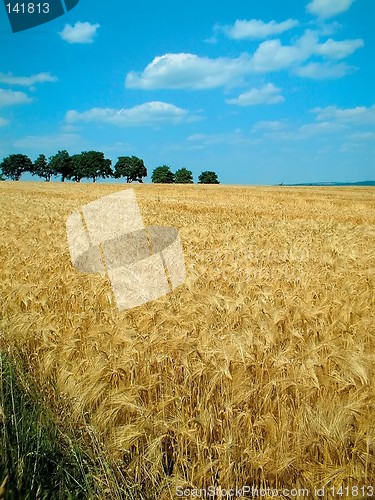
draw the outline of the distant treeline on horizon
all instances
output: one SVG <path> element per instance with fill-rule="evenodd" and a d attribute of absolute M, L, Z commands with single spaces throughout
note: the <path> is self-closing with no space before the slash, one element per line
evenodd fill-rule
<path fill-rule="evenodd" d="M 375 181 L 369 180 L 369 181 L 347 182 L 323 182 L 307 183 L 289 184 L 283 183 L 279 185 L 290 186 L 343 186 L 375 186 Z"/>

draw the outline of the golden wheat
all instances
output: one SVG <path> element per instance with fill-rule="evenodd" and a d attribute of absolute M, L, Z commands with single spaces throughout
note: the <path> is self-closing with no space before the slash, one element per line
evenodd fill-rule
<path fill-rule="evenodd" d="M 1 302 L 0 323 L 3 344 L 22 348 L 39 383 L 53 378 L 59 393 L 67 402 L 65 414 L 52 394 L 51 401 L 61 418 L 68 418 L 78 426 L 95 429 L 110 452 L 122 462 L 131 479 L 142 484 L 149 498 L 175 498 L 177 486 L 203 488 L 212 485 L 223 488 L 245 485 L 279 488 L 366 485 L 375 484 L 374 367 L 374 244 L 375 198 L 373 188 L 317 188 L 136 185 L 136 195 L 146 224 L 178 227 L 183 244 L 187 271 L 186 283 L 165 297 L 129 311 L 118 313 L 106 278 L 77 272 L 70 263 L 65 224 L 68 215 L 88 202 L 127 187 L 118 184 L 0 183 L 2 233 L 0 243 Z"/>

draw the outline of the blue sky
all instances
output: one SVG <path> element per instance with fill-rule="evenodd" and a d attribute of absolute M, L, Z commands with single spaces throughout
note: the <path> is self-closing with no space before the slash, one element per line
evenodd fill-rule
<path fill-rule="evenodd" d="M 185 4 L 168 1 L 139 0 L 135 2 L 80 0 L 79 4 L 64 16 L 39 27 L 12 34 L 4 7 L 0 4 L 0 159 L 12 153 L 25 153 L 34 160 L 41 152 L 49 156 L 64 148 L 73 154 L 92 149 L 102 151 L 115 162 L 119 155 L 136 155 L 143 159 L 150 175 L 155 166 L 167 164 L 174 170 L 183 167 L 192 170 L 195 181 L 202 170 L 214 170 L 223 184 L 264 184 L 366 180 L 375 178 L 375 29 L 375 2 L 371 0 L 224 0 L 220 2 L 191 0 Z"/>

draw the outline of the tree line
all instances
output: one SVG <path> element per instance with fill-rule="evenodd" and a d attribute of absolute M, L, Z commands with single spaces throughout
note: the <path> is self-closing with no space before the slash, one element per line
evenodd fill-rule
<path fill-rule="evenodd" d="M 7 178 L 17 181 L 21 178 L 22 174 L 27 172 L 44 179 L 47 183 L 55 176 L 61 176 L 61 181 L 70 180 L 78 182 L 85 178 L 90 179 L 94 182 L 100 178 L 125 178 L 127 183 L 135 181 L 142 183 L 144 178 L 148 175 L 143 160 L 135 156 L 120 156 L 113 167 L 111 159 L 106 159 L 104 153 L 96 151 L 86 151 L 71 156 L 65 149 L 48 158 L 41 153 L 34 162 L 25 154 L 12 154 L 2 160 L 0 164 L 1 175 L 0 180 Z M 181 168 L 174 172 L 166 164 L 153 169 L 151 179 L 153 183 L 177 183 L 190 184 L 194 183 L 192 172 L 185 168 Z M 198 178 L 198 184 L 219 184 L 217 173 L 210 171 L 203 171 Z"/>

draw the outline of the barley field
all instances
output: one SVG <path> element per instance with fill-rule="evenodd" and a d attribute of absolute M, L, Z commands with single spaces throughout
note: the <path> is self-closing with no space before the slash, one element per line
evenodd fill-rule
<path fill-rule="evenodd" d="M 370 187 L 259 187 L 186 185 L 144 185 L 2 182 L 0 186 L 0 346 L 2 350 L 21 350 L 34 378 L 43 389 L 58 421 L 68 421 L 85 435 L 94 432 L 108 453 L 117 461 L 145 498 L 168 499 L 213 486 L 219 491 L 247 485 L 265 489 L 372 486 L 375 482 L 375 354 L 374 346 L 375 190 Z M 183 245 L 187 276 L 185 283 L 167 296 L 128 311 L 118 312 L 106 277 L 80 273 L 71 265 L 65 226 L 68 215 L 86 203 L 128 187 L 134 188 L 145 224 L 177 227 Z M 111 498 L 110 487 L 105 498 Z"/>

